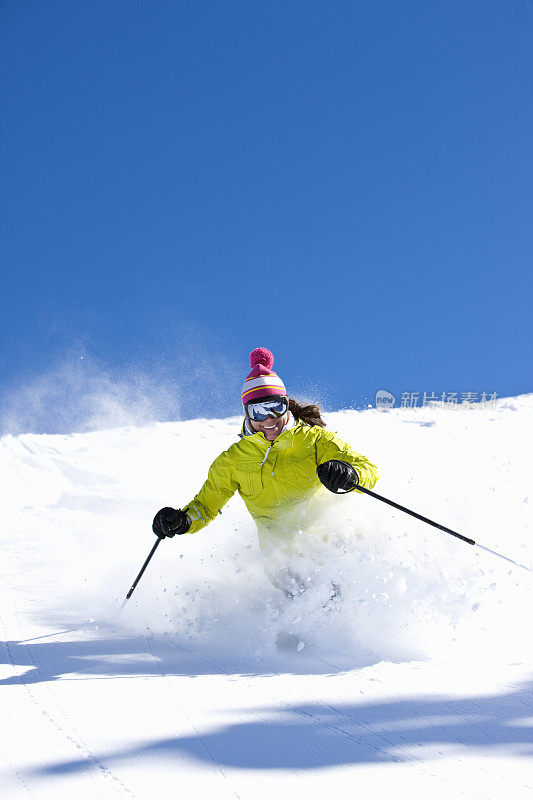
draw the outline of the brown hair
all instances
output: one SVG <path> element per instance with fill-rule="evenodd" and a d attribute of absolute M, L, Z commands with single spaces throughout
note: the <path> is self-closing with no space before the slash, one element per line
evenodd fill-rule
<path fill-rule="evenodd" d="M 289 409 L 297 421 L 301 420 L 305 423 L 311 426 L 315 425 L 325 428 L 326 424 L 322 418 L 319 406 L 315 404 L 303 404 L 293 398 L 289 398 Z"/>

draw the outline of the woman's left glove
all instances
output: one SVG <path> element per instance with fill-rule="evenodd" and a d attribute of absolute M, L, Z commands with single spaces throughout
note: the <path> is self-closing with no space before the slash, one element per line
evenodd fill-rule
<path fill-rule="evenodd" d="M 337 460 L 330 460 L 318 466 L 316 471 L 319 478 L 325 487 L 334 493 L 338 493 L 339 489 L 346 491 L 350 491 L 358 485 L 359 481 L 358 475 L 354 468 L 349 464 L 343 461 Z"/>
<path fill-rule="evenodd" d="M 172 537 L 175 535 L 179 535 L 187 533 L 191 525 L 191 520 L 184 510 L 176 509 L 165 507 L 158 511 L 154 518 L 152 528 L 154 533 L 160 538 Z"/>

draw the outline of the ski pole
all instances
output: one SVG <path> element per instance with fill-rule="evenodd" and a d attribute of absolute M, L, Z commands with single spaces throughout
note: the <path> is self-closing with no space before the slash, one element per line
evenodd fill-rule
<path fill-rule="evenodd" d="M 512 559 L 497 552 L 455 531 L 401 505 L 370 490 L 363 487 L 358 484 L 355 489 L 379 500 L 422 521 L 447 533 L 471 545 L 475 545 L 486 551 L 530 572 L 533 571 L 531 568 L 517 562 Z"/>
<path fill-rule="evenodd" d="M 159 537 L 153 546 L 140 571 L 132 585 L 123 602 L 120 610 L 122 610 L 132 595 L 150 561 L 162 539 Z"/>

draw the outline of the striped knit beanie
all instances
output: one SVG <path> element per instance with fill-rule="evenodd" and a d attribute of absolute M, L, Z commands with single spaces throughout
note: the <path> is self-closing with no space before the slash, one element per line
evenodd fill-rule
<path fill-rule="evenodd" d="M 273 354 L 266 348 L 260 347 L 253 350 L 250 355 L 250 362 L 252 369 L 245 381 L 242 391 L 242 401 L 245 406 L 246 404 L 268 396 L 286 396 L 286 390 L 282 380 L 272 369 L 274 360 Z"/>

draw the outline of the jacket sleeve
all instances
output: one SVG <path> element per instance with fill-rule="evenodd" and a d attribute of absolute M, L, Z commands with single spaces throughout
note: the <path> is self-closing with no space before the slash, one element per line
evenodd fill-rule
<path fill-rule="evenodd" d="M 233 476 L 232 460 L 226 451 L 216 458 L 210 467 L 207 479 L 200 490 L 191 502 L 182 508 L 191 517 L 192 524 L 188 532 L 194 533 L 203 528 L 213 520 L 219 511 L 227 502 L 239 487 Z"/>
<path fill-rule="evenodd" d="M 372 489 L 379 477 L 377 467 L 364 456 L 355 452 L 351 447 L 333 432 L 322 430 L 321 434 L 316 441 L 317 466 L 332 459 L 345 461 L 354 467 L 358 475 L 360 484 L 365 488 Z"/>

